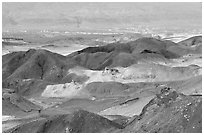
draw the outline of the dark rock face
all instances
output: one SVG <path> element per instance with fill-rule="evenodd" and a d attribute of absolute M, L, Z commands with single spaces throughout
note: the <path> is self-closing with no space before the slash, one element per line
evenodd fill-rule
<path fill-rule="evenodd" d="M 10 76 L 13 72 L 27 61 L 29 61 L 27 60 L 31 58 L 30 57 L 37 51 L 32 49 L 26 52 L 14 52 L 9 54 L 3 55 L 2 60 L 2 76 L 3 80 Z"/>
<path fill-rule="evenodd" d="M 126 126 L 127 127 L 121 131 L 124 132 L 151 132 L 155 133 L 158 132 L 163 133 L 165 132 L 170 133 L 174 133 L 179 132 L 177 133 L 190 132 L 202 132 L 202 98 L 198 96 L 186 96 L 168 88 L 163 88 L 160 94 L 157 94 L 157 97 L 152 100 L 144 107 L 142 112 L 139 117 L 131 122 L 130 124 Z"/>
<path fill-rule="evenodd" d="M 156 53 L 154 54 L 158 53 L 150 50 L 145 50 L 147 49 L 144 50 L 140 53 Z"/>

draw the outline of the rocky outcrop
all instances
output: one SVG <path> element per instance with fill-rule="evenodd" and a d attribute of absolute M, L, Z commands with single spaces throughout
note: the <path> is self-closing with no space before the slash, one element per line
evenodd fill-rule
<path fill-rule="evenodd" d="M 128 124 L 125 129 L 122 130 L 122 132 L 151 132 L 155 133 L 158 132 L 162 133 L 166 132 L 168 133 L 172 133 L 178 132 L 176 133 L 193 132 L 202 132 L 202 97 L 200 96 L 187 96 L 176 92 L 176 91 L 169 88 L 165 88 L 161 90 L 161 92 L 144 107 L 142 113 Z"/>

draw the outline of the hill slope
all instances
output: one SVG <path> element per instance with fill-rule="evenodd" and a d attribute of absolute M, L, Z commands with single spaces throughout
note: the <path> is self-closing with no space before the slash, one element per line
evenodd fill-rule
<path fill-rule="evenodd" d="M 122 126 L 105 118 L 93 113 L 88 112 L 83 110 L 79 110 L 71 114 L 63 115 L 53 116 L 39 120 L 34 121 L 23 124 L 19 126 L 13 128 L 5 132 L 20 133 L 29 133 L 27 132 L 36 133 L 96 133 L 105 132 L 110 131 L 108 132 L 114 131 L 117 129 L 123 128 Z M 32 127 L 32 129 L 30 130 L 26 129 L 29 128 Z"/>
<path fill-rule="evenodd" d="M 127 124 L 126 128 L 121 131 L 124 132 L 145 132 L 158 133 L 156 132 L 165 133 L 175 133 L 175 132 L 179 133 L 191 132 L 195 133 L 198 132 L 202 132 L 202 97 L 198 96 L 185 96 L 167 88 L 162 90 L 160 94 L 157 94 L 157 97 L 151 100 L 143 109 L 142 113 Z"/>

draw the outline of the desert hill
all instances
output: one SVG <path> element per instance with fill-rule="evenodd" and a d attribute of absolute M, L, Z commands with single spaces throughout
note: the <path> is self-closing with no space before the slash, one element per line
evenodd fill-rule
<path fill-rule="evenodd" d="M 86 133 L 94 133 L 105 132 L 109 131 L 109 132 L 122 128 L 122 126 L 105 118 L 93 113 L 88 112 L 83 110 L 79 110 L 71 114 L 63 115 L 53 116 L 46 118 L 34 121 L 29 122 L 25 124 L 23 124 L 19 126 L 9 130 L 6 132 L 19 133 L 27 133 L 31 132 L 40 133 Z M 28 130 L 26 129 L 29 127 L 31 127 L 32 125 L 32 129 Z"/>
<path fill-rule="evenodd" d="M 7 89 L 3 89 L 2 102 L 2 111 L 3 115 L 19 116 L 23 116 L 28 114 L 26 113 L 34 113 L 39 111 L 37 110 L 41 110 L 40 106 L 38 106 L 34 104 L 28 100 L 21 96 L 20 96 L 17 94 L 12 90 Z"/>
<path fill-rule="evenodd" d="M 61 55 L 44 50 L 29 50 L 29 51 L 17 53 L 9 55 L 3 56 L 3 79 L 17 78 L 22 79 L 28 79 L 32 78 L 39 79 L 44 79 L 53 82 L 60 80 L 63 76 L 64 72 L 69 67 L 73 67 L 74 63 L 71 60 L 67 62 L 68 59 L 67 59 Z M 5 58 L 5 63 L 4 61 Z"/>
<path fill-rule="evenodd" d="M 202 36 L 195 36 L 190 38 L 189 38 L 185 40 L 178 42 L 179 45 L 188 46 L 201 45 L 202 45 Z"/>
<path fill-rule="evenodd" d="M 67 73 L 66 73 L 69 68 L 74 67 L 75 63 L 72 61 L 61 55 L 44 50 L 35 50 L 34 49 L 24 52 L 16 52 L 9 54 L 5 55 L 1 58 L 3 59 L 2 65 L 3 87 L 7 88 L 11 88 L 15 89 L 18 93 L 20 93 L 24 95 L 29 95 L 27 92 L 27 94 L 22 91 L 24 91 L 28 92 L 27 90 L 23 90 L 23 87 L 26 87 L 26 89 L 29 89 L 29 87 L 34 88 L 40 88 L 44 86 L 43 84 L 48 84 L 59 83 Z M 34 91 L 31 93 L 35 93 Z"/>
<path fill-rule="evenodd" d="M 184 67 L 180 66 L 181 61 L 175 62 L 176 58 L 182 60 L 180 55 L 167 51 L 171 47 L 180 47 L 177 44 L 170 41 L 163 41 L 152 38 L 140 38 L 140 39 L 126 43 L 114 43 L 98 47 L 89 47 L 73 53 L 67 56 L 66 57 L 46 50 L 36 50 L 32 49 L 28 51 L 14 52 L 9 54 L 3 55 L 2 60 L 3 87 L 15 89 L 20 95 L 29 96 L 35 95 L 38 96 L 45 90 L 47 85 L 56 85 L 56 89 L 61 89 L 61 85 L 59 88 L 57 85 L 62 84 L 72 85 L 71 82 L 74 81 L 79 83 L 81 88 L 84 82 L 86 84 L 93 82 L 101 82 L 114 81 L 124 83 L 144 82 L 145 81 L 151 82 L 160 81 L 169 81 L 187 79 L 195 76 L 200 75 L 201 68 L 191 68 L 191 66 L 186 66 Z M 111 72 L 107 74 L 100 70 L 95 69 L 103 69 L 108 66 L 113 68 L 109 69 L 119 71 L 115 73 Z M 179 65 L 178 67 L 172 67 L 172 65 Z M 75 89 L 75 86 L 69 86 Z M 189 58 L 188 62 L 192 63 Z M 77 67 L 81 67 L 81 69 L 75 68 Z M 187 60 L 185 60 L 185 61 L 187 65 Z M 47 90 L 51 92 L 49 88 Z"/>
<path fill-rule="evenodd" d="M 202 126 L 201 114 L 202 100 L 201 96 L 187 96 L 183 94 L 178 93 L 174 90 L 167 87 L 162 89 L 160 93 L 156 94 L 156 97 L 149 101 L 142 110 L 141 114 L 130 117 L 122 117 L 118 115 L 112 115 L 103 117 L 93 113 L 87 112 L 89 111 L 79 110 L 69 114 L 59 115 L 43 116 L 43 115 L 28 122 L 24 123 L 5 131 L 5 132 L 16 133 L 22 132 L 26 133 L 30 132 L 41 133 L 57 132 L 60 133 L 71 132 L 75 133 L 104 132 L 151 132 L 155 133 L 158 132 L 201 132 Z M 113 121 L 106 119 L 108 118 L 113 120 Z"/>
<path fill-rule="evenodd" d="M 127 67 L 140 61 L 155 61 L 167 63 L 169 59 L 176 58 L 180 56 L 180 52 L 174 53 L 176 52 L 172 52 L 167 48 L 174 47 L 174 48 L 179 46 L 173 42 L 167 41 L 161 41 L 156 39 L 150 38 L 143 38 L 127 43 L 117 43 L 109 44 L 105 46 L 95 47 L 89 47 L 79 51 L 73 53 L 65 57 L 61 55 L 44 50 L 36 50 L 32 49 L 28 51 L 24 52 L 25 51 L 19 52 L 14 52 L 9 54 L 3 55 L 2 60 L 2 71 L 3 71 L 2 75 L 4 80 L 12 78 L 27 79 L 33 78 L 38 79 L 42 79 L 53 82 L 58 82 L 66 75 L 66 71 L 71 68 L 77 65 L 87 68 L 92 69 L 103 69 L 108 66 L 113 67 L 120 66 Z"/>
<path fill-rule="evenodd" d="M 105 46 L 95 47 L 89 47 L 79 51 L 72 53 L 66 57 L 71 58 L 75 60 L 81 66 L 91 69 L 96 69 L 100 70 L 105 68 L 106 67 L 112 67 L 119 66 L 126 67 L 139 62 L 146 59 L 150 61 L 153 60 L 157 59 L 162 62 L 166 63 L 170 60 L 168 59 L 178 58 L 184 55 L 191 54 L 191 53 L 195 54 L 200 53 L 199 46 L 198 47 L 190 48 L 185 46 L 181 46 L 175 43 L 170 41 L 160 40 L 152 38 L 142 38 L 126 43 L 115 43 L 109 44 Z"/>
<path fill-rule="evenodd" d="M 128 123 L 126 127 L 121 131 L 124 132 L 147 132 L 156 133 L 160 132 L 165 133 L 165 132 L 169 133 L 176 132 L 190 132 L 194 133 L 203 131 L 202 130 L 202 120 L 201 116 L 202 110 L 202 97 L 198 96 L 186 96 L 182 94 L 180 94 L 167 88 L 162 90 L 160 94 L 157 94 L 157 97 L 153 99 L 144 107 L 142 113 L 138 116 L 140 117 L 135 117 L 135 119 Z"/>
<path fill-rule="evenodd" d="M 178 45 L 177 47 L 173 46 L 169 47 L 169 51 L 173 52 L 177 54 L 183 55 L 194 54 L 202 54 L 202 36 L 195 36 L 184 40 L 177 43 Z"/>
<path fill-rule="evenodd" d="M 109 44 L 105 46 L 95 47 L 89 47 L 84 49 L 80 51 L 74 52 L 66 57 L 71 58 L 78 62 L 78 64 L 84 67 L 91 69 L 99 69 L 97 70 L 103 69 L 108 66 L 112 67 L 115 66 L 121 66 L 126 67 L 138 62 L 141 59 L 146 57 L 147 58 L 155 57 L 160 59 L 164 61 L 167 59 L 172 58 L 176 58 L 180 56 L 167 50 L 167 46 L 176 46 L 176 44 L 172 42 L 166 41 L 162 41 L 152 38 L 142 38 L 135 41 L 133 41 L 126 43 L 115 43 Z"/>
<path fill-rule="evenodd" d="M 185 45 L 165 40 L 152 38 L 141 38 L 131 42 L 123 43 L 115 42 L 104 46 L 90 47 L 74 52 L 69 55 L 65 56 L 45 50 L 39 49 L 31 49 L 27 51 L 14 52 L 2 56 L 2 84 L 3 88 L 2 95 L 3 117 L 10 120 L 3 121 L 4 129 L 5 132 L 64 132 L 76 132 L 80 133 L 87 132 L 201 132 L 201 120 L 202 69 L 202 58 L 200 38 L 195 37 L 195 43 L 190 42 L 192 38 L 183 42 L 193 45 Z"/>

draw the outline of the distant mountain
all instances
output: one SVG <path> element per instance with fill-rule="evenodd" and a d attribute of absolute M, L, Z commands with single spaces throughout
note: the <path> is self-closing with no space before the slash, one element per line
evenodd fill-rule
<path fill-rule="evenodd" d="M 202 36 L 195 36 L 190 38 L 189 38 L 182 41 L 178 42 L 179 45 L 187 46 L 191 46 L 190 47 L 195 45 L 199 46 L 197 45 L 202 45 Z"/>
<path fill-rule="evenodd" d="M 169 51 L 173 52 L 177 54 L 183 55 L 192 54 L 202 54 L 202 36 L 195 36 L 184 40 L 177 43 L 180 46 L 176 46 L 175 48 L 175 46 L 169 47 Z"/>
<path fill-rule="evenodd" d="M 140 39 L 126 43 L 117 43 L 109 44 L 105 46 L 95 47 L 89 47 L 79 51 L 73 53 L 67 56 L 69 58 L 73 59 L 80 65 L 87 68 L 92 69 L 99 69 L 97 70 L 103 69 L 108 66 L 111 67 L 119 66 L 126 67 L 139 62 L 140 61 L 145 59 L 151 61 L 155 61 L 156 59 L 159 61 L 166 63 L 169 59 L 181 57 L 181 56 L 193 53 L 194 54 L 200 53 L 197 48 L 192 48 L 180 46 L 179 45 L 175 43 L 170 41 L 160 40 L 153 38 L 140 38 Z"/>
<path fill-rule="evenodd" d="M 172 52 L 168 51 L 168 47 L 171 46 L 177 46 L 175 43 L 167 41 L 161 41 L 157 39 L 151 38 L 142 38 L 135 41 L 133 41 L 126 43 L 117 43 L 109 44 L 105 46 L 95 47 L 89 47 L 84 49 L 80 51 L 75 52 L 67 56 L 69 58 L 73 59 L 80 65 L 87 68 L 92 69 L 99 69 L 97 70 L 103 69 L 108 66 L 112 67 L 115 66 L 119 66 L 126 67 L 138 62 L 139 61 L 144 58 L 146 59 L 157 58 L 162 61 L 167 61 L 167 59 L 180 57 L 181 56 Z"/>

